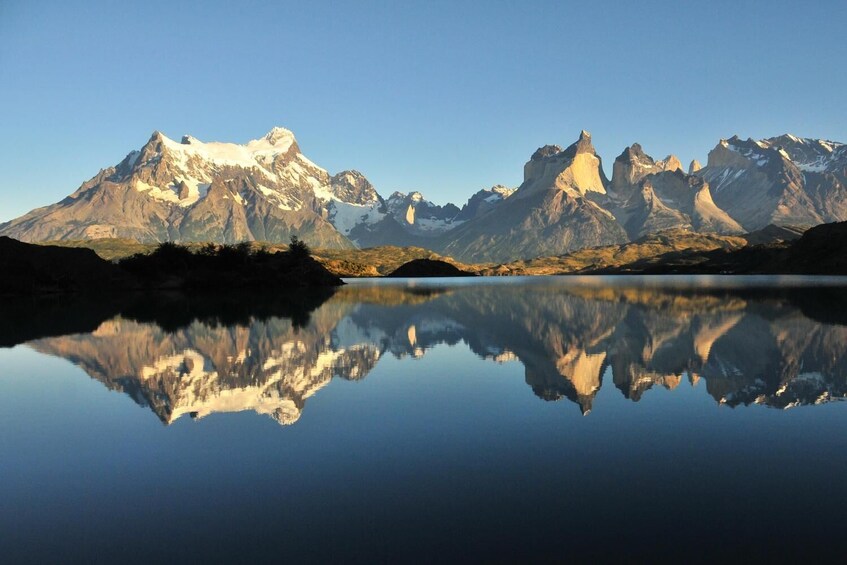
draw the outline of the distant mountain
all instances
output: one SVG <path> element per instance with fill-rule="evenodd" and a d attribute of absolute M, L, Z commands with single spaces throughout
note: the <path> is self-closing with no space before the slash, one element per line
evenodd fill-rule
<path fill-rule="evenodd" d="M 632 240 L 666 229 L 686 229 L 701 232 L 728 234 L 743 233 L 743 228 L 725 212 L 715 205 L 708 183 L 699 177 L 684 173 L 678 159 L 672 155 L 661 161 L 654 161 L 650 156 L 646 155 L 638 144 L 634 144 L 616 158 L 613 168 L 613 176 L 609 193 L 611 199 L 610 208 L 616 218 L 623 226 Z M 688 167 L 691 171 L 697 167 Z"/>
<path fill-rule="evenodd" d="M 287 242 L 294 233 L 314 247 L 333 249 L 394 245 L 422 247 L 469 262 L 501 262 L 564 254 L 587 247 L 620 244 L 669 229 L 729 235 L 758 231 L 768 226 L 805 228 L 822 223 L 847 220 L 847 146 L 837 142 L 784 135 L 758 141 L 734 137 L 720 141 L 711 152 L 704 168 L 695 159 L 686 170 L 674 155 L 655 161 L 635 142 L 614 160 L 610 182 L 587 132 L 566 149 L 550 144 L 538 149 L 524 167 L 524 181 L 518 189 L 497 186 L 474 193 L 464 205 L 430 203 L 420 192 L 394 192 L 385 199 L 360 171 L 350 170 L 332 175 L 303 156 L 292 132 L 276 127 L 263 137 L 244 144 L 202 142 L 188 135 L 178 143 L 156 131 L 140 150 L 134 151 L 118 164 L 103 170 L 67 198 L 0 225 L 0 234 L 25 241 L 119 238 L 141 241 Z"/>
<path fill-rule="evenodd" d="M 788 135 L 758 141 L 750 139 L 743 141 L 736 136 L 720 142 L 709 154 L 707 166 L 695 173 L 710 183 L 716 204 L 749 231 L 759 230 L 770 224 L 783 225 L 813 225 L 847 219 L 847 190 L 845 186 L 845 172 L 847 168 L 847 148 L 839 143 L 799 138 Z"/>
<path fill-rule="evenodd" d="M 496 185 L 488 189 L 483 189 L 472 195 L 455 218 L 453 222 L 463 222 L 477 218 L 492 210 L 513 194 L 516 190 L 502 185 Z"/>
<path fill-rule="evenodd" d="M 0 233 L 26 241 L 114 237 L 150 241 L 199 241 L 236 242 L 244 240 L 284 241 L 294 233 L 314 245 L 345 247 L 353 245 L 326 219 L 323 203 L 337 200 L 328 173 L 303 156 L 292 133 L 282 128 L 274 128 L 263 138 L 241 145 L 226 143 L 204 143 L 188 135 L 178 143 L 156 131 L 140 150 L 132 152 L 116 166 L 105 169 L 59 203 L 35 210 L 3 226 Z"/>
<path fill-rule="evenodd" d="M 443 236 L 438 251 L 465 261 L 506 261 L 516 257 L 530 257 L 559 254 L 584 247 L 621 243 L 627 240 L 627 235 L 611 213 L 600 204 L 605 201 L 607 181 L 602 169 L 600 157 L 596 154 L 589 134 L 583 131 L 578 140 L 566 149 L 551 144 L 538 149 L 524 167 L 524 181 L 517 190 L 492 210 L 457 227 Z"/>
<path fill-rule="evenodd" d="M 394 192 L 385 200 L 381 200 L 382 204 L 376 222 L 361 221 L 347 234 L 358 247 L 371 247 L 384 245 L 425 246 L 435 237 L 448 231 L 461 222 L 456 219 L 461 210 L 453 204 L 438 206 L 425 199 L 421 193 L 417 192 L 408 193 Z"/>

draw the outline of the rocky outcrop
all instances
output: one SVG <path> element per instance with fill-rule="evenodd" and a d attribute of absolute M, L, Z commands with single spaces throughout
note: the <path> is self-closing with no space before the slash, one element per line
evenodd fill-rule
<path fill-rule="evenodd" d="M 635 144 L 628 148 L 616 159 L 610 193 L 611 198 L 610 209 L 626 230 L 629 237 L 634 240 L 659 231 L 670 229 L 685 229 L 705 233 L 736 234 L 745 231 L 738 223 L 714 203 L 709 185 L 700 178 L 683 172 L 679 160 L 671 156 L 662 161 L 655 161 L 643 151 L 640 145 Z"/>
<path fill-rule="evenodd" d="M 682 165 L 677 157 L 670 155 L 665 160 L 655 161 L 644 152 L 640 144 L 636 143 L 623 151 L 616 159 L 613 165 L 613 175 L 609 194 L 616 200 L 625 200 L 631 196 L 634 190 L 645 177 L 667 171 L 673 171 L 682 170 Z"/>
<path fill-rule="evenodd" d="M 536 151 L 524 168 L 524 181 L 516 191 L 489 213 L 455 228 L 441 239 L 440 251 L 460 260 L 489 261 L 504 261 L 520 257 L 529 258 L 538 256 L 563 254 L 577 248 L 623 242 L 627 236 L 611 214 L 595 201 L 605 197 L 608 182 L 603 172 L 601 160 L 594 150 L 589 134 L 583 131 L 575 143 L 563 150 L 557 146 L 545 146 Z"/>
<path fill-rule="evenodd" d="M 552 188 L 565 191 L 574 196 L 584 196 L 589 193 L 605 194 L 608 182 L 602 167 L 602 163 L 593 146 L 590 134 L 583 129 L 575 143 L 563 150 L 559 146 L 549 145 L 538 149 L 524 167 L 524 181 L 513 197 L 523 197 L 535 191 L 542 191 Z"/>

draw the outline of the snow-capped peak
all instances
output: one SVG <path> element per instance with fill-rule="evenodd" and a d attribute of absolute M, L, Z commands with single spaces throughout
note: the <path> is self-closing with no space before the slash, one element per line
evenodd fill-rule
<path fill-rule="evenodd" d="M 809 138 L 800 138 L 791 134 L 784 135 L 768 139 L 763 141 L 776 148 L 788 158 L 801 170 L 805 172 L 815 172 L 820 173 L 832 170 L 838 170 L 842 159 L 834 153 L 843 145 L 839 143 L 826 140 Z"/>
<path fill-rule="evenodd" d="M 262 137 L 243 144 L 222 142 L 205 142 L 191 135 L 184 135 L 178 143 L 157 130 L 138 154 L 130 154 L 118 165 L 116 178 L 129 181 L 136 189 L 152 198 L 185 207 L 190 207 L 206 196 L 215 178 L 222 174 L 229 177 L 239 169 L 250 178 L 257 191 L 281 210 L 299 210 L 312 196 L 329 189 L 329 176 L 326 171 L 305 158 L 300 152 L 293 133 L 285 128 L 276 127 Z M 243 196 L 231 196 L 241 204 Z"/>
<path fill-rule="evenodd" d="M 244 145 L 225 142 L 204 142 L 191 135 L 185 135 L 179 143 L 169 138 L 160 132 L 154 132 L 151 141 L 155 140 L 162 144 L 162 149 L 176 156 L 180 162 L 192 158 L 197 158 L 217 166 L 231 166 L 244 168 L 263 167 L 269 161 L 280 155 L 288 153 L 296 143 L 293 133 L 283 128 L 275 128 L 264 137 L 250 141 Z"/>
<path fill-rule="evenodd" d="M 292 144 L 296 142 L 293 132 L 283 127 L 274 127 L 264 136 L 263 140 L 270 144 L 275 146 L 280 145 L 285 145 L 286 149 Z"/>

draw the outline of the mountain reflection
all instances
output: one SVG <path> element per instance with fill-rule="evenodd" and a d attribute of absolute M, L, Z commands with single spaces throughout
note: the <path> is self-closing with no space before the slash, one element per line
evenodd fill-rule
<path fill-rule="evenodd" d="M 124 392 L 168 424 L 185 414 L 198 418 L 212 413 L 251 410 L 288 425 L 299 419 L 307 399 L 333 379 L 364 379 L 384 355 L 419 358 L 435 345 L 464 343 L 478 357 L 496 362 L 517 361 L 523 365 L 526 383 L 543 400 L 569 399 L 587 414 L 601 386 L 613 385 L 627 398 L 637 402 L 652 387 L 676 388 L 684 378 L 696 385 L 701 381 L 714 401 L 732 406 L 759 404 L 781 408 L 832 401 L 847 395 L 847 327 L 831 312 L 842 291 L 804 289 L 760 291 L 575 285 L 552 280 L 548 283 L 466 284 L 441 288 L 354 284 L 315 298 L 289 297 L 281 308 L 270 308 L 258 297 L 240 302 L 250 305 L 227 317 L 212 316 L 213 306 L 176 316 L 173 308 L 126 308 L 87 331 L 26 342 L 39 352 L 66 358 L 111 389 Z"/>

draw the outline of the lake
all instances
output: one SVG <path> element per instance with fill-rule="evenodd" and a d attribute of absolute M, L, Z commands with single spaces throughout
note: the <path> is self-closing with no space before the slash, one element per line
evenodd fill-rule
<path fill-rule="evenodd" d="M 66 298 L 7 302 L 0 330 L 0 550 L 4 562 L 282 561 L 306 562 L 509 561 L 802 560 L 837 557 L 847 523 L 847 334 L 847 280 L 821 277 L 540 277 L 412 280 L 355 280 L 335 291 L 259 295 Z"/>

